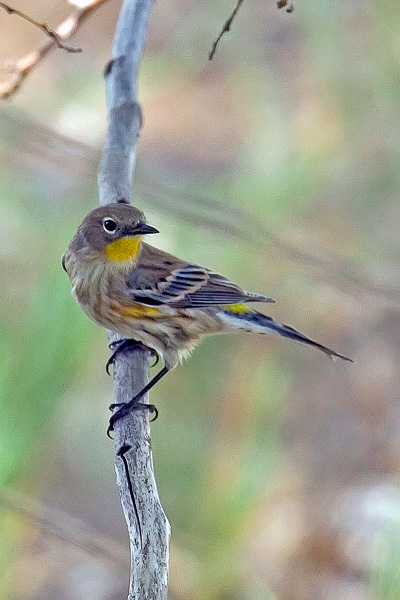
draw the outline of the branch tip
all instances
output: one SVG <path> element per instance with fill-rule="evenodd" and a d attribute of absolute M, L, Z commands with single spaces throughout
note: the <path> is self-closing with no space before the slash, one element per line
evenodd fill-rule
<path fill-rule="evenodd" d="M 3 2 L 0 2 L 0 8 L 2 8 L 10 15 L 15 15 L 30 23 L 43 32 L 54 41 L 55 45 L 59 48 L 71 53 L 82 52 L 81 48 L 73 47 L 65 44 L 60 36 L 51 28 L 45 23 L 40 23 L 40 22 L 19 10 L 14 8 Z"/>
<path fill-rule="evenodd" d="M 225 22 L 218 36 L 213 43 L 210 52 L 209 50 L 208 58 L 210 62 L 212 60 L 217 49 L 219 43 L 223 35 L 227 32 L 229 32 L 233 21 L 240 7 L 244 0 L 237 0 L 237 3 L 229 17 Z M 286 0 L 279 0 L 284 1 Z"/>

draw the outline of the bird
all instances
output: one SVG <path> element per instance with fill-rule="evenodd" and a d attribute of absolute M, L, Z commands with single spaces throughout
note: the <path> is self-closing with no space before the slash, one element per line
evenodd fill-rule
<path fill-rule="evenodd" d="M 72 284 L 72 295 L 88 317 L 101 326 L 123 336 L 111 358 L 111 363 L 118 352 L 131 343 L 142 343 L 162 359 L 163 367 L 131 401 L 110 407 L 115 410 L 109 421 L 108 434 L 113 431 L 115 423 L 133 410 L 145 408 L 157 414 L 154 405 L 140 403 L 140 398 L 168 372 L 189 356 L 203 337 L 213 334 L 242 332 L 263 334 L 272 333 L 318 349 L 331 358 L 354 362 L 350 358 L 314 341 L 297 330 L 255 310 L 253 306 L 260 303 L 275 303 L 271 297 L 246 291 L 225 277 L 205 267 L 178 258 L 144 242 L 143 236 L 160 232 L 148 223 L 143 212 L 129 203 L 114 203 L 97 207 L 84 218 L 62 257 L 62 265 Z"/>

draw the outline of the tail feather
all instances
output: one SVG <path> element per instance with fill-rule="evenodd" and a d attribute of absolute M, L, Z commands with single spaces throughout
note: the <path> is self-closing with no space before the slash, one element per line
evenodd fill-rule
<path fill-rule="evenodd" d="M 355 362 L 350 358 L 345 356 L 314 341 L 290 326 L 275 321 L 271 318 L 255 311 L 239 313 L 230 313 L 231 316 L 243 322 L 244 321 L 254 326 L 254 331 L 265 329 L 271 332 L 318 349 L 333 359 L 339 358 L 349 362 Z M 229 311 L 223 311 L 228 315 Z"/>

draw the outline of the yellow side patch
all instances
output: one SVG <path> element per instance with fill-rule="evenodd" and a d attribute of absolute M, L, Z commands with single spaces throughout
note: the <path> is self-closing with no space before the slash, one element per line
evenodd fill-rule
<path fill-rule="evenodd" d="M 114 241 L 109 244 L 106 248 L 106 254 L 109 259 L 119 262 L 124 261 L 134 260 L 138 255 L 140 249 L 141 243 L 141 236 L 137 236 L 133 237 L 125 237 Z"/>
<path fill-rule="evenodd" d="M 161 311 L 153 307 L 144 306 L 139 305 L 124 307 L 123 311 L 123 315 L 127 317 L 138 318 L 150 316 L 156 316 L 160 315 Z"/>
<path fill-rule="evenodd" d="M 246 305 L 242 304 L 234 304 L 232 305 L 225 305 L 224 309 L 237 314 L 241 313 L 245 313 L 252 312 Z"/>

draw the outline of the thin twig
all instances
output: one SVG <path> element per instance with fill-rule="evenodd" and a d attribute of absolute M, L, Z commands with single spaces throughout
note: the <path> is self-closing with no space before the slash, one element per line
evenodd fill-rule
<path fill-rule="evenodd" d="M 218 36 L 214 42 L 213 41 L 212 47 L 208 55 L 208 59 L 211 61 L 217 49 L 218 44 L 222 37 L 226 32 L 229 32 L 233 21 L 240 7 L 244 0 L 237 0 L 236 5 L 231 14 L 224 24 Z"/>
<path fill-rule="evenodd" d="M 81 48 L 74 47 L 67 45 L 63 42 L 58 34 L 45 23 L 41 23 L 28 15 L 0 1 L 0 8 L 2 8 L 9 14 L 18 16 L 24 20 L 28 22 L 38 28 L 54 41 L 57 48 L 63 49 L 68 52 L 81 52 Z"/>
<path fill-rule="evenodd" d="M 217 49 L 219 43 L 224 34 L 230 31 L 231 26 L 234 19 L 240 7 L 244 0 L 237 0 L 236 5 L 231 14 L 224 24 L 218 36 L 213 43 L 208 55 L 208 58 L 211 62 Z M 286 7 L 286 12 L 291 13 L 295 10 L 294 9 L 293 0 L 277 0 L 277 6 L 280 10 L 280 8 Z"/>
<path fill-rule="evenodd" d="M 131 576 L 128 600 L 167 600 L 167 590 L 170 527 L 160 502 L 154 477 L 148 411 L 136 411 L 131 417 L 117 421 L 115 428 L 115 466 L 122 505 L 129 532 L 131 552 Z M 136 91 L 138 70 L 144 43 L 147 23 L 153 0 L 124 0 L 117 25 L 111 59 L 105 70 L 108 112 L 108 130 L 98 175 L 100 203 L 104 205 L 109 203 L 130 202 L 133 171 L 136 155 L 136 147 L 142 120 Z M 150 351 L 145 347 L 134 347 L 127 357 L 122 353 L 117 355 L 114 364 L 114 400 L 116 405 L 127 402 L 147 384 L 148 378 Z M 121 338 L 114 333 L 108 332 L 111 343 Z"/>
<path fill-rule="evenodd" d="M 62 22 L 55 30 L 47 30 L 47 25 L 38 23 L 26 15 L 9 7 L 5 3 L 0 3 L 1 7 L 8 12 L 12 12 L 24 18 L 46 32 L 47 37 L 39 46 L 36 50 L 28 54 L 14 63 L 10 63 L 3 65 L 2 69 L 8 72 L 12 75 L 11 79 L 0 86 L 0 98 L 7 98 L 17 92 L 26 77 L 34 67 L 38 65 L 50 51 L 59 47 L 66 49 L 64 42 L 69 39 L 88 16 L 97 8 L 108 0 L 88 0 L 85 5 L 76 7 L 67 19 Z M 77 52 L 81 49 L 68 50 Z"/>

